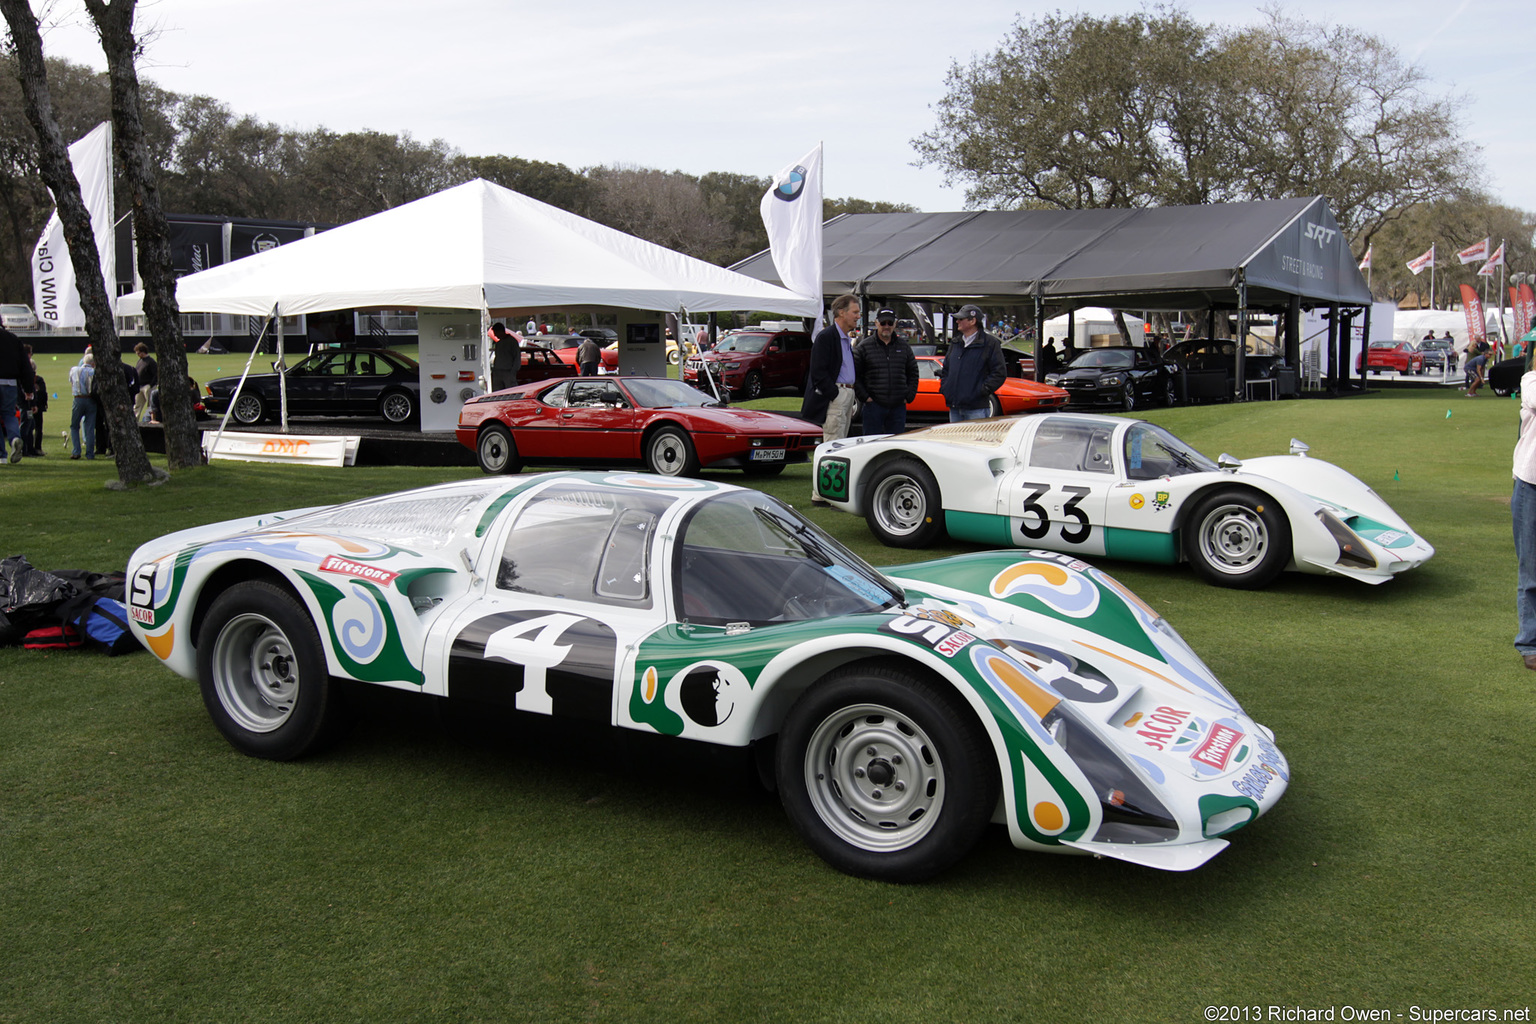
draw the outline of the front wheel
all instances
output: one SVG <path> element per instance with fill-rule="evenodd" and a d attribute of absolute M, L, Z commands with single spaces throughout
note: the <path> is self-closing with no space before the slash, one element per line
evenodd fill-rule
<path fill-rule="evenodd" d="M 1290 560 L 1292 543 L 1288 521 L 1273 499 L 1257 492 L 1239 489 L 1227 489 L 1213 493 L 1200 501 L 1185 524 L 1183 538 L 1186 557 L 1197 575 L 1210 584 L 1242 589 L 1259 589 L 1271 582 Z"/>
<path fill-rule="evenodd" d="M 496 424 L 487 428 L 480 434 L 476 448 L 477 460 L 482 471 L 489 474 L 514 473 L 520 472 L 521 464 L 515 444 L 508 430 L 503 426 Z"/>
<path fill-rule="evenodd" d="M 651 472 L 665 476 L 695 476 L 699 469 L 698 459 L 691 441 L 682 429 L 672 426 L 659 428 L 647 441 L 645 446 L 646 464 Z"/>
<path fill-rule="evenodd" d="M 753 400 L 761 398 L 765 390 L 763 374 L 759 371 L 753 370 L 747 374 L 743 382 L 741 392 L 743 400 Z"/>
<path fill-rule="evenodd" d="M 249 392 L 242 392 L 235 402 L 231 412 L 232 418 L 244 425 L 252 425 L 260 423 L 266 416 L 266 404 L 260 396 Z"/>
<path fill-rule="evenodd" d="M 329 673 L 318 633 L 304 606 L 290 593 L 268 582 L 250 581 L 229 588 L 213 602 L 198 634 L 198 674 L 203 701 L 216 727 L 235 748 L 249 755 L 274 760 L 290 760 L 317 750 L 327 741 L 337 718 L 337 694 Z"/>
<path fill-rule="evenodd" d="M 1002 406 L 998 397 L 995 394 L 988 397 L 988 415 L 991 417 L 997 417 L 1002 415 Z"/>
<path fill-rule="evenodd" d="M 927 677 L 895 664 L 860 664 L 837 670 L 802 694 L 787 714 L 777 747 L 776 780 L 787 815 L 802 839 L 830 865 L 848 874 L 891 882 L 919 882 L 951 866 L 974 848 L 995 808 L 999 786 L 995 760 L 985 735 L 958 698 Z"/>
<path fill-rule="evenodd" d="M 887 546 L 911 548 L 927 546 L 937 540 L 943 532 L 942 498 L 936 481 L 927 466 L 914 458 L 895 459 L 881 467 L 871 481 L 867 521 L 876 538 Z"/>
<path fill-rule="evenodd" d="M 1135 387 L 1133 383 L 1128 382 L 1125 386 L 1122 401 L 1122 410 L 1128 412 L 1134 411 L 1136 404 L 1136 396 Z"/>
<path fill-rule="evenodd" d="M 410 393 L 403 391 L 392 391 L 381 397 L 379 410 L 381 416 L 388 422 L 394 424 L 403 424 L 410 421 L 415 412 L 415 401 Z"/>

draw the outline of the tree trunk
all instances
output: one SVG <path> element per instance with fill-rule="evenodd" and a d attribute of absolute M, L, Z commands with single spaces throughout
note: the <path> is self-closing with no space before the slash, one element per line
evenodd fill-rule
<path fill-rule="evenodd" d="M 119 345 L 90 217 L 69 158 L 67 145 L 56 122 L 44 64 L 38 22 L 26 0 L 0 0 L 0 8 L 10 29 L 28 118 L 39 140 L 39 173 L 54 195 L 76 277 L 76 285 L 98 367 L 98 386 L 111 437 L 119 478 L 123 486 L 163 479 L 164 474 L 150 465 L 132 409 L 124 375 L 111 369 L 119 363 Z"/>
<path fill-rule="evenodd" d="M 96 27 L 107 62 L 111 89 L 115 152 L 131 197 L 140 276 L 144 287 L 144 312 L 158 358 L 161 405 L 168 465 L 172 470 L 200 465 L 203 459 L 196 423 L 184 344 L 180 331 L 168 227 L 160 203 L 154 165 L 149 156 L 142 123 L 139 84 L 133 62 L 139 47 L 133 35 L 134 0 L 85 0 L 86 9 Z"/>

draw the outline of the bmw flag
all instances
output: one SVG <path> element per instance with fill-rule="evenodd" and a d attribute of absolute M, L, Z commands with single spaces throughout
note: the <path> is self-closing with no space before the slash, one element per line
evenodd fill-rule
<path fill-rule="evenodd" d="M 823 296 L 822 277 L 822 193 L 821 174 L 822 148 L 819 143 L 813 150 L 778 173 L 760 204 L 760 211 L 768 234 L 771 257 L 784 287 L 798 295 L 815 298 L 819 302 Z"/>

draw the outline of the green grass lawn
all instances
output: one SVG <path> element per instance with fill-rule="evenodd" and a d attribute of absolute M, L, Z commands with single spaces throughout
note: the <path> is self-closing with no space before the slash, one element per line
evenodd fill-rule
<path fill-rule="evenodd" d="M 209 725 L 196 689 L 142 653 L 122 658 L 0 649 L 0 1022 L 221 1021 L 1199 1021 L 1217 1003 L 1265 1015 L 1273 1007 L 1384 1009 L 1407 1021 L 1412 1009 L 1523 1008 L 1536 996 L 1536 911 L 1531 904 L 1536 680 L 1512 650 L 1514 565 L 1507 504 L 1518 408 L 1512 401 L 1428 392 L 1168 410 L 1147 414 L 1212 456 L 1282 454 L 1292 436 L 1364 479 L 1438 548 L 1429 564 L 1381 587 L 1291 573 L 1257 594 L 1205 587 L 1187 570 L 1104 564 L 1169 618 L 1255 717 L 1273 728 L 1294 772 L 1286 798 L 1207 866 L 1188 874 L 1157 873 L 1114 861 L 1020 853 L 996 827 L 975 854 L 932 883 L 904 888 L 844 877 L 799 843 L 774 800 L 705 752 L 607 740 L 539 743 L 519 730 L 499 742 L 444 726 L 429 710 L 382 701 L 327 755 L 287 765 L 237 755 Z M 120 568 L 136 544 L 172 529 L 249 513 L 335 501 L 475 474 L 475 470 L 319 469 L 222 463 L 123 495 L 103 489 L 111 466 L 50 457 L 0 468 L 4 548 L 46 568 Z M 878 565 L 910 559 L 873 542 L 862 520 L 808 506 L 810 471 L 802 465 L 765 484 Z"/>

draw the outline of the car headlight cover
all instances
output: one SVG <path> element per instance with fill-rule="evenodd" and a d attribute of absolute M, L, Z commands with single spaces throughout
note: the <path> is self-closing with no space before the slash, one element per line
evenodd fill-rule
<path fill-rule="evenodd" d="M 1319 509 L 1316 514 L 1318 518 L 1339 546 L 1340 553 L 1338 563 L 1352 568 L 1373 569 L 1377 567 L 1377 561 L 1361 538 L 1328 509 Z"/>
<path fill-rule="evenodd" d="M 1121 755 L 1100 738 L 1086 721 L 1082 720 L 1066 701 L 1061 701 L 1041 720 L 1087 778 L 1100 804 L 1102 821 L 1092 841 L 1133 844 L 1163 842 L 1177 838 L 1181 828 L 1166 807 Z"/>
<path fill-rule="evenodd" d="M 1101 386 L 1111 387 L 1114 386 L 1119 386 L 1125 383 L 1125 379 L 1122 375 L 1116 374 L 1110 374 L 1101 378 L 1100 382 Z"/>

